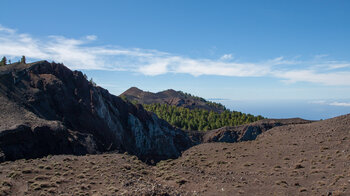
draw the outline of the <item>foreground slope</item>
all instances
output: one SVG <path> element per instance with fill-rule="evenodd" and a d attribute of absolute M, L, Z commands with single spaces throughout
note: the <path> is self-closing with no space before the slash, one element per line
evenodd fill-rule
<path fill-rule="evenodd" d="M 185 151 L 181 157 L 175 160 L 160 161 L 156 166 L 146 165 L 133 156 L 117 154 L 112 154 L 81 156 L 71 156 L 63 155 L 31 160 L 20 160 L 13 162 L 7 162 L 0 164 L 0 188 L 2 195 L 19 195 L 25 193 L 33 195 L 48 195 L 52 194 L 67 195 L 89 194 L 128 195 L 267 195 L 350 195 L 350 115 L 345 115 L 336 118 L 307 124 L 293 124 L 273 128 L 259 135 L 257 140 L 237 143 L 207 143 L 198 145 Z"/>
<path fill-rule="evenodd" d="M 106 90 L 87 81 L 85 76 L 80 71 L 71 71 L 62 64 L 50 63 L 45 60 L 30 64 L 14 64 L 0 67 L 0 161 L 13 160 L 24 158 L 34 158 L 54 154 L 73 154 L 78 155 L 111 151 L 128 152 L 136 155 L 141 159 L 147 161 L 157 161 L 162 159 L 175 158 L 179 156 L 183 150 L 189 148 L 192 144 L 186 134 L 180 130 L 175 129 L 166 122 L 160 119 L 155 115 L 144 110 L 142 106 L 129 103 L 116 96 L 112 95 Z"/>
<path fill-rule="evenodd" d="M 171 168 L 169 164 L 162 166 L 172 171 L 166 171 L 164 175 L 182 176 L 188 182 L 181 186 L 183 190 L 192 190 L 204 195 L 212 195 L 220 193 L 221 195 L 334 195 L 342 193 L 349 196 L 350 178 L 350 114 L 327 120 L 306 124 L 291 125 L 276 127 L 258 136 L 257 140 L 232 144 L 220 143 L 208 143 L 196 146 L 185 152 L 182 157 L 171 163 Z"/>

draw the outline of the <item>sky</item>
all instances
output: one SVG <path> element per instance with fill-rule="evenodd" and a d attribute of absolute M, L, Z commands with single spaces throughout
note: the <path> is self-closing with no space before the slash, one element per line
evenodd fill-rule
<path fill-rule="evenodd" d="M 99 85 L 118 95 L 130 87 L 135 86 L 141 89 L 153 92 L 169 89 L 181 90 L 207 99 L 219 101 L 231 101 L 228 107 L 245 109 L 240 102 L 247 101 L 251 103 L 260 103 L 268 101 L 282 101 L 286 104 L 296 101 L 311 105 L 315 108 L 334 107 L 337 112 L 327 115 L 308 115 L 304 111 L 305 117 L 313 118 L 328 117 L 350 112 L 350 1 L 342 0 L 295 0 L 291 1 L 271 0 L 211 0 L 182 0 L 122 1 L 114 0 L 94 1 L 90 0 L 32 1 L 3 0 L 1 4 L 0 21 L 0 56 L 5 56 L 14 62 L 24 54 L 29 61 L 45 60 L 63 63 L 70 68 L 84 72 Z M 288 117 L 295 114 L 286 112 L 284 116 Z M 253 111 L 263 115 L 265 110 Z M 266 110 L 265 114 L 270 115 Z"/>

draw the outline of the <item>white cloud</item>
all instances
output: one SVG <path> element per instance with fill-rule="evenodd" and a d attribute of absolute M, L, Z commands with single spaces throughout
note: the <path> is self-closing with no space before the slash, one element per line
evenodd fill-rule
<path fill-rule="evenodd" d="M 88 40 L 93 41 L 97 39 L 97 36 L 95 35 L 87 35 L 86 38 Z"/>
<path fill-rule="evenodd" d="M 0 32 L 14 33 L 15 33 L 15 30 L 13 29 L 7 28 L 3 26 L 0 24 Z"/>
<path fill-rule="evenodd" d="M 333 102 L 328 105 L 337 106 L 341 106 L 350 107 L 350 102 Z"/>
<path fill-rule="evenodd" d="M 321 84 L 328 85 L 350 85 L 350 73 L 349 71 L 345 72 L 337 72 L 323 73 L 319 73 L 314 70 L 292 70 L 283 72 L 279 71 L 275 71 L 274 74 L 275 76 L 286 80 L 284 81 L 288 83 L 303 82 L 308 82 Z"/>
<path fill-rule="evenodd" d="M 92 35 L 88 35 L 80 39 L 74 39 L 61 36 L 49 36 L 45 38 L 36 38 L 28 34 L 18 33 L 16 30 L 4 27 L 0 25 L 0 56 L 7 56 L 11 58 L 18 57 L 24 55 L 28 58 L 41 60 L 44 59 L 63 63 L 72 69 L 86 69 L 117 70 L 138 72 L 143 74 L 152 76 L 169 73 L 173 73 L 190 74 L 194 76 L 207 75 L 211 75 L 241 77 L 271 77 L 280 79 L 288 83 L 303 82 L 307 82 L 328 85 L 343 85 L 350 86 L 350 62 L 342 61 L 334 61 L 326 60 L 327 55 L 319 55 L 310 60 L 301 60 L 298 58 L 287 59 L 281 56 L 273 59 L 269 59 L 259 62 L 241 62 L 234 60 L 232 54 L 225 54 L 218 59 L 196 59 L 155 50 L 151 50 L 135 48 L 123 48 L 116 46 L 95 46 L 91 43 L 96 40 L 98 36 Z"/>
<path fill-rule="evenodd" d="M 316 100 L 318 101 L 311 101 L 310 103 L 323 105 L 336 106 L 346 107 L 350 107 L 350 102 L 346 102 L 332 101 L 320 100 Z"/>
<path fill-rule="evenodd" d="M 234 58 L 233 57 L 232 54 L 225 54 L 219 58 L 221 59 L 219 60 L 224 60 L 222 61 L 226 60 L 230 60 Z"/>
<path fill-rule="evenodd" d="M 325 57 L 328 57 L 330 55 L 326 54 L 319 54 L 314 56 L 316 60 L 317 59 L 321 59 Z"/>
<path fill-rule="evenodd" d="M 337 69 L 346 68 L 350 67 L 350 63 L 337 63 L 333 64 L 329 64 L 328 66 L 329 68 L 327 69 L 332 70 Z"/>
<path fill-rule="evenodd" d="M 159 61 L 155 61 L 150 64 L 149 64 L 145 66 L 141 66 L 138 70 L 140 72 L 146 75 L 150 75 L 152 76 L 157 75 L 164 74 L 168 72 L 168 65 L 166 61 L 165 60 L 161 60 Z"/>

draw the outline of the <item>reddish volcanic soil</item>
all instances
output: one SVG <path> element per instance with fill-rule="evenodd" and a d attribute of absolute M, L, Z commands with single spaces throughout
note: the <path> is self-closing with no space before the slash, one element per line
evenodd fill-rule
<path fill-rule="evenodd" d="M 19 160 L 12 162 L 5 162 L 0 164 L 0 195 L 158 195 L 326 195 L 350 195 L 350 115 L 346 115 L 335 118 L 307 124 L 289 125 L 274 128 L 260 135 L 253 141 L 234 143 L 206 143 L 190 148 L 179 159 L 162 161 L 155 166 L 146 165 L 133 156 L 121 154 L 107 154 L 83 156 L 61 155 L 29 160 Z"/>

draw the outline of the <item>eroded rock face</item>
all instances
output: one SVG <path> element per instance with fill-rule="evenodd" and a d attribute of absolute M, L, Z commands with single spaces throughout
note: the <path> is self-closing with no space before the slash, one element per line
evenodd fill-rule
<path fill-rule="evenodd" d="M 37 63 L 27 64 L 16 64 L 0 68 L 0 96 L 2 101 L 0 105 L 1 109 L 0 144 L 3 160 L 12 160 L 22 158 L 31 158 L 43 156 L 49 154 L 77 154 L 96 153 L 110 151 L 128 152 L 136 155 L 146 161 L 174 158 L 178 157 L 182 151 L 192 146 L 192 142 L 184 132 L 174 128 L 164 121 L 159 119 L 155 115 L 145 111 L 141 105 L 136 106 L 113 95 L 103 88 L 95 86 L 86 80 L 83 74 L 78 71 L 72 71 L 63 65 L 42 61 Z M 12 115 L 6 116 L 9 112 Z M 21 138 L 16 141 L 16 137 Z"/>
<path fill-rule="evenodd" d="M 71 154 L 80 155 L 97 153 L 96 145 L 91 134 L 85 134 L 77 132 L 71 132 L 64 126 L 57 122 L 57 124 L 50 123 L 46 125 L 33 127 L 26 125 L 17 125 L 10 129 L 0 131 L 0 146 L 2 153 L 0 156 L 0 160 L 4 161 L 9 160 L 15 160 L 21 158 L 35 158 L 44 156 L 50 154 L 54 155 L 57 154 Z"/>
<path fill-rule="evenodd" d="M 275 127 L 293 124 L 304 124 L 312 122 L 312 121 L 305 120 L 297 118 L 293 118 L 289 119 L 266 119 L 245 125 L 238 126 L 232 127 L 224 127 L 214 130 L 209 131 L 203 135 L 202 142 L 206 143 L 207 142 L 223 142 L 232 143 L 244 141 L 248 141 L 255 140 L 257 136 L 266 131 Z"/>

